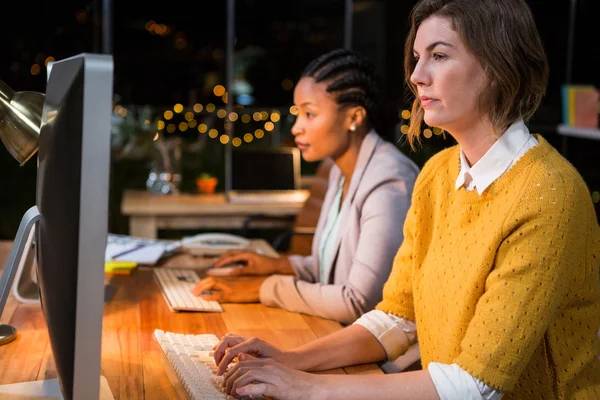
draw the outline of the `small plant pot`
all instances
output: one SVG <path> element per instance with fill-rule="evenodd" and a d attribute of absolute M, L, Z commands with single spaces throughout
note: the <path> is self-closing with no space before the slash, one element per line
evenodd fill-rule
<path fill-rule="evenodd" d="M 215 189 L 218 183 L 218 179 L 214 177 L 209 177 L 211 178 L 197 178 L 196 180 L 196 184 L 198 192 L 201 193 L 210 194 L 215 192 Z"/>

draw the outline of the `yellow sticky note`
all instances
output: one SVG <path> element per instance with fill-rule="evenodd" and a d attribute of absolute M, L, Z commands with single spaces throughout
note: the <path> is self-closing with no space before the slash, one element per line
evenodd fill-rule
<path fill-rule="evenodd" d="M 134 268 L 137 267 L 137 263 L 133 262 L 117 261 L 108 261 L 106 262 L 105 263 L 105 271 L 110 272 L 116 270 L 129 270 Z"/>

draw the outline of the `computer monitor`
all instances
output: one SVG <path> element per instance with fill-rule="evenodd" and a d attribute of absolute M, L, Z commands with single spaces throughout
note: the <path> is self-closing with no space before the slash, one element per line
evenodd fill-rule
<path fill-rule="evenodd" d="M 37 277 L 42 308 L 48 330 L 51 347 L 58 375 L 59 394 L 65 399 L 100 399 L 101 344 L 104 297 L 104 255 L 108 232 L 108 209 L 109 189 L 111 110 L 113 79 L 113 56 L 84 53 L 53 63 L 46 90 L 38 153 L 39 165 L 37 175 L 36 206 L 29 210 L 23 220 L 0 283 L 10 286 L 12 282 L 8 277 L 13 271 L 23 247 L 22 241 L 28 237 L 32 222 L 36 220 Z M 30 385 L 31 391 L 21 384 L 18 394 L 53 395 L 57 393 L 39 393 L 41 385 Z M 1 287 L 0 312 L 4 306 L 9 288 Z M 19 384 L 4 386 L 10 392 Z M 51 392 L 52 385 L 44 385 Z M 0 394 L 7 392 L 1 386 Z"/>
<path fill-rule="evenodd" d="M 298 149 L 294 147 L 271 147 L 267 148 L 240 148 L 232 149 L 231 158 L 231 190 L 236 191 L 279 190 L 296 190 L 300 188 L 300 153 Z"/>

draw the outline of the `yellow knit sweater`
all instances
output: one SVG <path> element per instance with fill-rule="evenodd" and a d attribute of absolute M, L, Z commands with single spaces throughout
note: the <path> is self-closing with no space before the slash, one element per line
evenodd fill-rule
<path fill-rule="evenodd" d="M 600 319 L 600 230 L 588 189 L 577 171 L 543 137 L 537 136 L 539 144 L 530 150 L 507 172 L 496 181 L 480 196 L 477 192 L 453 188 L 459 172 L 459 148 L 455 146 L 438 153 L 424 167 L 416 183 L 411 207 L 404 228 L 404 241 L 395 259 L 393 269 L 384 289 L 384 297 L 378 309 L 416 322 L 423 367 L 431 362 L 454 363 L 492 387 L 505 392 L 504 398 L 533 399 L 600 399 L 600 341 L 597 336 Z"/>

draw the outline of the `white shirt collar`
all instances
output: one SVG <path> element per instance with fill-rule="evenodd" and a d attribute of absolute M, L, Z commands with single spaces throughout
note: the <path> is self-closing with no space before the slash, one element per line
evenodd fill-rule
<path fill-rule="evenodd" d="M 455 189 L 465 186 L 467 179 L 467 174 L 470 176 L 471 180 L 465 189 L 470 190 L 475 188 L 480 195 L 496 180 L 506 172 L 511 166 L 532 136 L 529 131 L 523 120 L 521 119 L 513 123 L 476 164 L 472 166 L 469 165 L 461 147 L 460 150 L 460 171 L 456 180 Z"/>

